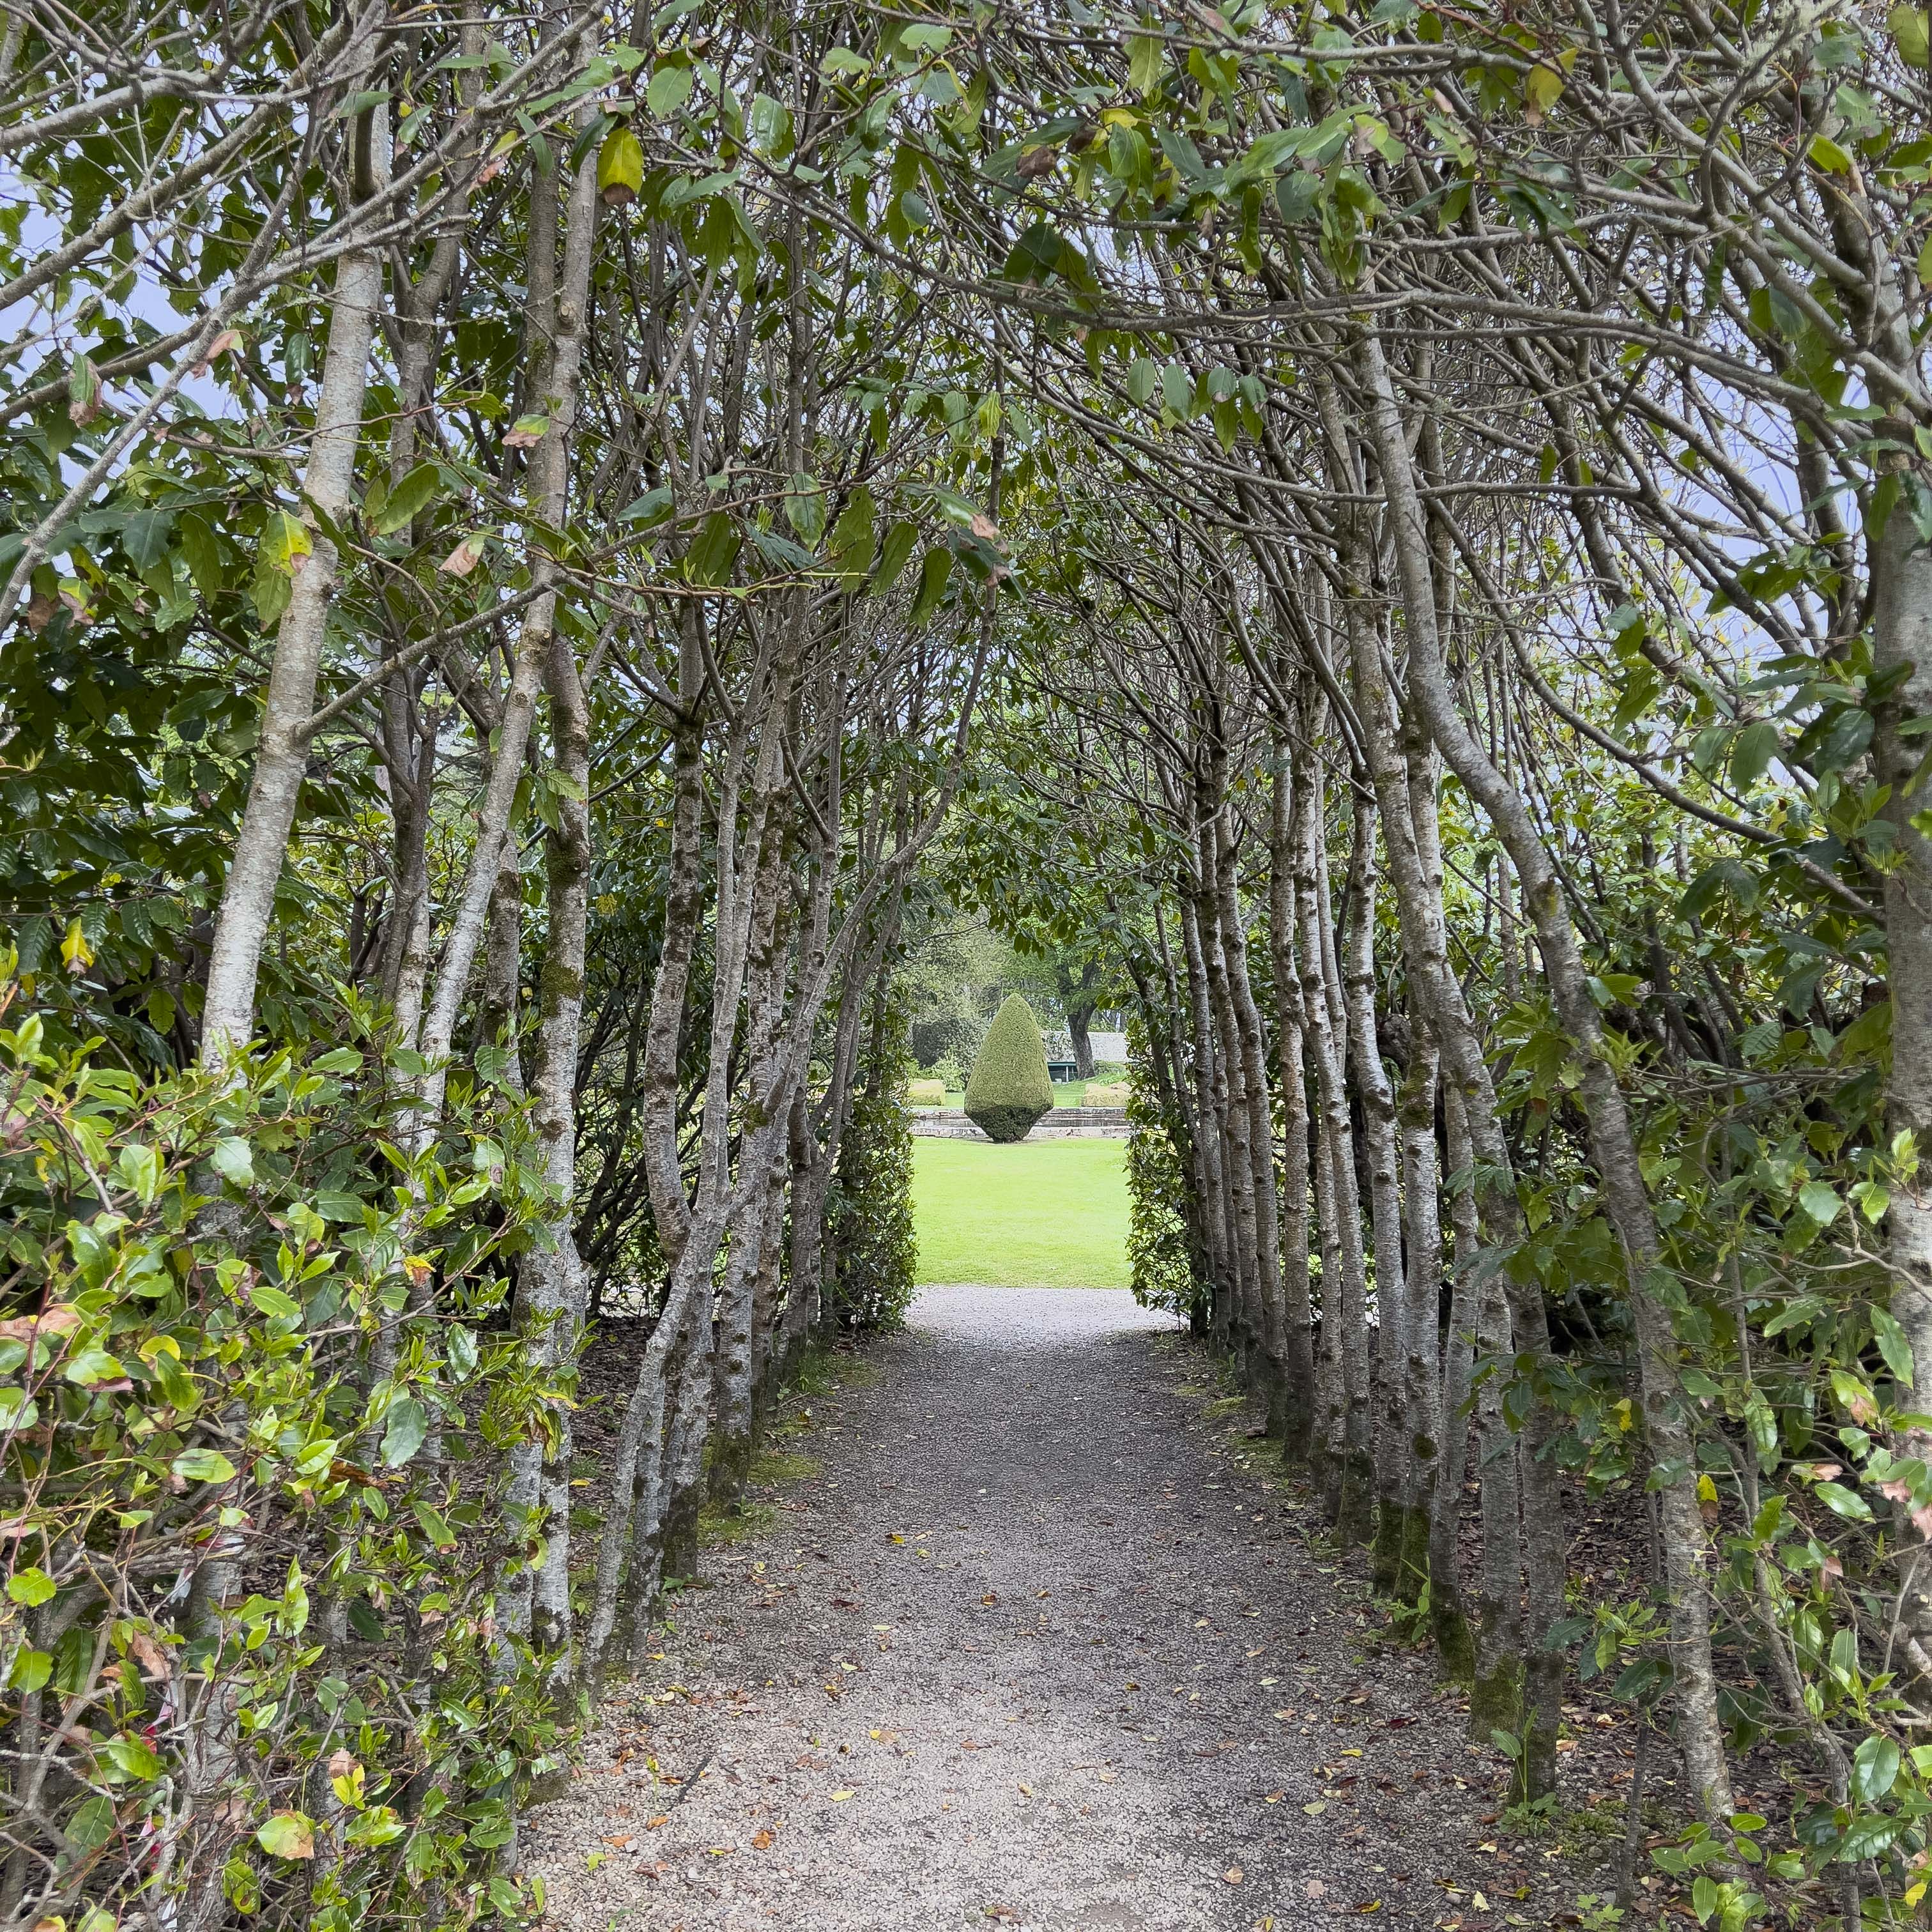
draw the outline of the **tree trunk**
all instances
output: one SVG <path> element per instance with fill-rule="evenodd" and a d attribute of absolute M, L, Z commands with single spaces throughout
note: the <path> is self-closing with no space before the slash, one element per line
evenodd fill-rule
<path fill-rule="evenodd" d="M 309 729 L 338 576 L 338 553 L 324 526 L 310 525 L 308 554 L 290 559 L 295 572 L 290 600 L 279 623 L 250 787 L 216 920 L 202 1014 L 201 1065 L 214 1072 L 248 1044 L 254 1028 L 257 977 L 309 756 Z M 330 310 L 328 346 L 302 493 L 332 524 L 345 518 L 354 496 L 370 357 L 382 288 L 382 251 L 368 245 L 347 249 L 338 259 Z M 386 10 L 380 3 L 371 8 L 362 27 L 362 57 L 350 62 L 352 76 L 368 72 Z M 370 144 L 386 165 L 386 128 L 378 126 Z"/>
<path fill-rule="evenodd" d="M 1633 1132 L 1553 863 L 1522 799 L 1472 738 L 1457 710 L 1438 630 L 1425 512 L 1417 488 L 1404 423 L 1377 338 L 1365 332 L 1357 338 L 1358 370 L 1370 398 L 1372 438 L 1388 500 L 1409 646 L 1411 692 L 1445 760 L 1489 817 L 1512 861 L 1536 932 L 1558 1018 L 1575 1045 L 1582 1070 L 1580 1094 L 1607 1211 L 1624 1251 L 1643 1393 L 1647 1445 L 1652 1454 L 1670 1593 L 1672 1669 L 1688 1774 L 1707 1821 L 1722 1827 L 1735 1808 L 1719 1714 L 1712 1652 L 1708 1544 L 1695 1497 L 1695 1448 L 1678 1370 L 1680 1348 L 1670 1316 L 1650 1280 L 1663 1264 L 1660 1245 Z M 1532 1670 L 1561 1673 L 1546 1640 L 1532 1648 Z M 1515 1312 L 1537 1323 L 1542 1321 L 1540 1296 L 1518 1298 Z M 1539 1617 L 1561 1604 L 1536 1591 Z"/>
<path fill-rule="evenodd" d="M 1270 962 L 1276 1010 L 1277 1072 L 1284 1121 L 1284 1154 L 1280 1190 L 1283 1313 L 1282 1369 L 1279 1425 L 1286 1455 L 1296 1460 L 1306 1460 L 1312 1415 L 1314 1375 L 1310 1286 L 1310 1126 L 1304 1056 L 1304 1005 L 1294 952 L 1293 779 L 1288 743 L 1285 739 L 1276 741 L 1270 836 Z"/>

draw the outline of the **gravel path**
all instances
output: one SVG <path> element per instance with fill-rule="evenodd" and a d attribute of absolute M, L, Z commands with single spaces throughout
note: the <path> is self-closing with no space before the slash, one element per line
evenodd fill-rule
<path fill-rule="evenodd" d="M 811 1429 L 789 1442 L 823 1462 L 818 1473 L 777 1485 L 770 1526 L 710 1558 L 713 1588 L 682 1598 L 649 1676 L 608 1706 L 568 1794 L 532 1818 L 528 1864 L 544 1879 L 553 1925 L 700 1932 L 768 1927 L 868 1932 L 1002 1924 L 1048 1932 L 1283 1932 L 1366 1915 L 1384 1927 L 1548 1925 L 1557 1910 L 1538 1875 L 1478 1855 L 1497 1754 L 1472 1750 L 1422 1661 L 1379 1647 L 1359 1583 L 1310 1552 L 1300 1500 L 1222 1416 L 1204 1419 L 1205 1358 L 1120 1292 L 952 1287 L 924 1292 L 904 1333 L 867 1353 L 877 1375 L 812 1400 Z"/>

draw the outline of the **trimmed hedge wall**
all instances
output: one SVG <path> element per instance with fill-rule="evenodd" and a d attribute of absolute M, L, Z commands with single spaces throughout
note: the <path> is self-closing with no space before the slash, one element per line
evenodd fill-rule
<path fill-rule="evenodd" d="M 1052 1109 L 1053 1093 L 1038 1022 L 1024 998 L 1016 993 L 1008 998 L 990 1025 L 968 1082 L 964 1098 L 964 1112 L 991 1139 L 1001 1143 L 1022 1141 L 1036 1123 Z"/>

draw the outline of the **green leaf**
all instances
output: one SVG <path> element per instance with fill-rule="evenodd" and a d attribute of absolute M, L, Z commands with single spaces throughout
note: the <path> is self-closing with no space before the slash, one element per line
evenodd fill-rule
<path fill-rule="evenodd" d="M 439 1550 L 454 1547 L 456 1539 L 447 1522 L 439 1512 L 424 1502 L 418 1501 L 412 1503 L 412 1508 L 429 1542 Z"/>
<path fill-rule="evenodd" d="M 210 1154 L 209 1163 L 224 1180 L 238 1189 L 251 1186 L 254 1178 L 250 1148 L 246 1138 L 230 1136 L 219 1141 Z"/>
<path fill-rule="evenodd" d="M 110 1740 L 104 1748 L 104 1756 L 128 1778 L 144 1782 L 160 1777 L 163 1769 L 162 1762 L 142 1739 L 124 1736 Z"/>
<path fill-rule="evenodd" d="M 1902 1821 L 1898 1817 L 1873 1813 L 1856 1818 L 1838 1846 L 1838 1858 L 1846 1864 L 1870 1858 L 1888 1848 L 1896 1839 Z"/>
<path fill-rule="evenodd" d="M 412 1396 L 404 1396 L 392 1403 L 386 1413 L 382 1454 L 385 1466 L 394 1468 L 407 1463 L 420 1449 L 428 1431 L 428 1416 L 422 1404 Z"/>
<path fill-rule="evenodd" d="M 694 76 L 688 65 L 662 65 L 652 76 L 646 91 L 646 105 L 652 116 L 661 119 L 668 118 L 684 106 L 693 91 Z"/>
<path fill-rule="evenodd" d="M 1885 1796 L 1892 1789 L 1900 1768 L 1900 1754 L 1898 1745 L 1889 1737 L 1876 1733 L 1864 1738 L 1854 1755 L 1851 1784 L 1852 1795 L 1861 1802 L 1871 1802 Z"/>
<path fill-rule="evenodd" d="M 313 538 L 305 524 L 280 508 L 272 511 L 266 520 L 257 544 L 258 564 L 292 578 L 298 560 L 313 554 Z"/>
<path fill-rule="evenodd" d="M 1868 1505 L 1856 1493 L 1838 1483 L 1827 1481 L 1816 1485 L 1816 1493 L 1835 1514 L 1851 1521 L 1871 1521 L 1873 1514 Z"/>
<path fill-rule="evenodd" d="M 380 536 L 390 535 L 408 525 L 435 499 L 440 489 L 442 473 L 438 464 L 425 461 L 412 468 L 392 490 L 376 520 L 374 528 Z"/>
<path fill-rule="evenodd" d="M 1179 362 L 1169 362 L 1160 372 L 1161 389 L 1168 409 L 1178 418 L 1185 421 L 1191 416 L 1193 401 L 1193 386 L 1185 369 Z"/>
<path fill-rule="evenodd" d="M 908 621 L 915 628 L 926 622 L 938 608 L 949 582 L 954 561 L 951 550 L 941 548 L 928 550 L 922 562 L 919 586 Z"/>
<path fill-rule="evenodd" d="M 1900 1324 L 1887 1310 L 1874 1307 L 1870 1312 L 1875 1340 L 1895 1381 L 1908 1389 L 1914 1386 L 1914 1366 L 1912 1350 Z"/>
<path fill-rule="evenodd" d="M 875 506 L 870 490 L 862 485 L 857 487 L 832 528 L 830 548 L 844 576 L 856 581 L 872 564 L 875 544 Z"/>
<path fill-rule="evenodd" d="M 1144 406 L 1151 400 L 1160 385 L 1160 370 L 1150 358 L 1144 356 L 1136 358 L 1128 372 L 1126 386 L 1130 399 L 1136 404 Z"/>
<path fill-rule="evenodd" d="M 761 92 L 754 96 L 749 120 L 752 146 L 755 152 L 774 159 L 782 159 L 790 153 L 794 145 L 794 122 L 790 107 L 770 95 Z"/>
<path fill-rule="evenodd" d="M 904 570 L 917 544 L 919 532 L 916 523 L 904 519 L 893 524 L 880 548 L 878 562 L 874 569 L 870 586 L 874 594 L 883 594 L 891 588 Z"/>
<path fill-rule="evenodd" d="M 121 548 L 137 571 L 146 572 L 165 559 L 175 520 L 172 513 L 162 509 L 152 508 L 140 511 L 130 517 L 120 536 Z"/>
<path fill-rule="evenodd" d="M 1821 1226 L 1829 1226 L 1840 1210 L 1842 1204 L 1835 1190 L 1824 1181 L 1815 1180 L 1806 1182 L 1799 1190 L 1798 1202 L 1804 1212 Z"/>
<path fill-rule="evenodd" d="M 50 1600 L 57 1590 L 53 1580 L 39 1568 L 31 1566 L 15 1571 L 8 1580 L 7 1594 L 13 1601 L 29 1607 L 36 1606 Z"/>
<path fill-rule="evenodd" d="M 54 1660 L 51 1653 L 24 1647 L 16 1653 L 7 1678 L 8 1688 L 26 1694 L 43 1688 L 50 1680 Z"/>
<path fill-rule="evenodd" d="M 1846 150 L 1834 141 L 1822 134 L 1814 135 L 1808 151 L 1809 159 L 1823 172 L 1845 175 L 1852 170 L 1852 158 Z"/>
<path fill-rule="evenodd" d="M 608 206 L 621 207 L 634 200 L 644 182 L 644 161 L 641 145 L 628 121 L 620 122 L 607 135 L 598 154 L 597 182 L 600 200 Z"/>
<path fill-rule="evenodd" d="M 1776 725 L 1761 720 L 1747 727 L 1738 735 L 1732 748 L 1729 771 L 1733 787 L 1741 793 L 1748 792 L 1762 776 L 1780 750 L 1780 740 Z"/>
<path fill-rule="evenodd" d="M 1144 98 L 1150 98 L 1160 91 L 1165 63 L 1165 43 L 1161 36 L 1142 33 L 1129 37 L 1129 76 L 1131 86 Z"/>
<path fill-rule="evenodd" d="M 707 518 L 699 533 L 686 552 L 683 564 L 688 579 L 695 584 L 716 587 L 727 584 L 741 545 L 741 534 L 734 518 L 726 512 L 718 511 Z"/>
<path fill-rule="evenodd" d="M 302 1312 L 300 1304 L 282 1291 L 262 1281 L 251 1284 L 249 1291 L 250 1300 L 258 1310 L 272 1319 L 299 1321 Z"/>
<path fill-rule="evenodd" d="M 287 1860 L 308 1860 L 314 1856 L 314 1828 L 312 1821 L 300 1811 L 284 1811 L 274 1814 L 258 1828 L 256 1836 L 258 1842 L 270 1855 Z"/>
<path fill-rule="evenodd" d="M 1928 13 L 1923 8 L 1898 5 L 1888 15 L 1888 22 L 1904 61 L 1909 66 L 1923 70 L 1928 66 L 1928 48 L 1932 44 L 1928 36 Z"/>
<path fill-rule="evenodd" d="M 636 523 L 647 527 L 664 520 L 675 508 L 675 495 L 671 486 L 662 484 L 638 498 L 618 514 L 615 520 L 620 523 Z"/>
<path fill-rule="evenodd" d="M 173 1474 L 185 1480 L 223 1484 L 236 1476 L 236 1467 L 224 1453 L 208 1448 L 184 1450 L 174 1458 L 171 1467 Z"/>
<path fill-rule="evenodd" d="M 793 474 L 783 504 L 786 519 L 801 541 L 808 545 L 815 545 L 824 532 L 826 519 L 826 500 L 823 488 L 808 473 L 800 472 Z"/>
<path fill-rule="evenodd" d="M 213 598 L 225 589 L 226 577 L 219 544 L 208 524 L 201 517 L 190 512 L 178 518 L 177 532 L 183 555 L 196 587 L 204 598 Z"/>

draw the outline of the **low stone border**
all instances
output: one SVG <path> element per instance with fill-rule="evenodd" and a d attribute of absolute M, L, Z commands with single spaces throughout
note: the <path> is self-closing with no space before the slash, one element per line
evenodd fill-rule
<path fill-rule="evenodd" d="M 1132 1133 L 1124 1108 L 1055 1108 L 1036 1124 L 1027 1138 L 1030 1141 L 1082 1137 L 1126 1138 Z M 959 1109 L 909 1108 L 910 1131 L 916 1136 L 986 1140 L 988 1137 Z"/>

